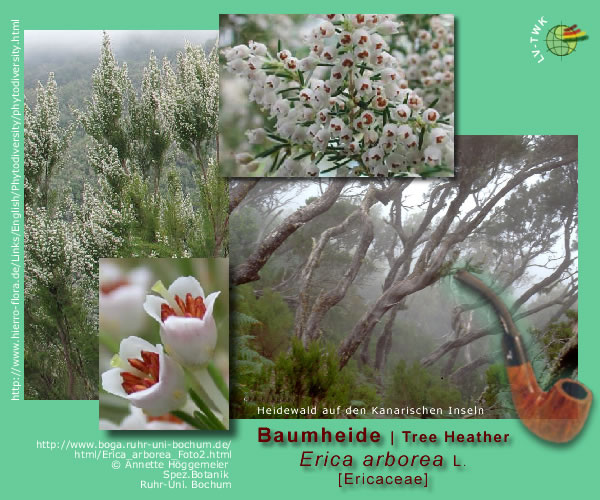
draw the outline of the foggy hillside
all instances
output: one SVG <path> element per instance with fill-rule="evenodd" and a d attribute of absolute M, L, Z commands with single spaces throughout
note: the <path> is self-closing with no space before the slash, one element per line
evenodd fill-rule
<path fill-rule="evenodd" d="M 36 89 L 38 82 L 46 84 L 49 73 L 53 72 L 56 81 L 61 125 L 66 126 L 76 120 L 74 110 L 84 110 L 92 89 L 92 75 L 98 64 L 102 42 L 102 31 L 30 31 L 25 31 L 25 63 L 24 78 L 26 102 L 33 109 L 36 101 Z M 176 54 L 183 49 L 186 42 L 204 47 L 207 52 L 213 47 L 216 39 L 216 31 L 108 31 L 112 49 L 119 64 L 127 63 L 129 78 L 139 94 L 144 68 L 148 63 L 150 53 L 152 49 L 160 63 L 165 56 L 176 67 Z M 88 142 L 82 129 L 78 125 L 68 152 L 66 167 L 54 180 L 57 188 L 70 188 L 75 198 L 79 197 L 85 181 L 94 177 L 86 159 L 86 149 Z M 181 164 L 181 159 L 177 158 L 178 165 L 182 167 L 182 182 L 184 186 L 192 186 L 191 166 Z"/>

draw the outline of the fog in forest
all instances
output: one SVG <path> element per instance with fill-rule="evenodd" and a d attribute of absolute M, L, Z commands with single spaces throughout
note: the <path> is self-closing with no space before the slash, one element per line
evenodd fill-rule
<path fill-rule="evenodd" d="M 458 269 L 466 269 L 484 279 L 503 297 L 527 342 L 527 347 L 536 368 L 548 381 L 556 376 L 562 352 L 575 331 L 577 302 L 577 142 L 575 137 L 458 136 L 458 180 L 370 181 L 342 180 L 234 182 L 231 197 L 246 193 L 232 214 L 230 254 L 238 311 L 258 322 L 239 326 L 247 335 L 240 351 L 245 361 L 253 356 L 267 368 L 242 373 L 248 397 L 259 403 L 289 401 L 291 392 L 298 402 L 321 403 L 334 395 L 309 388 L 324 381 L 311 379 L 311 372 L 334 378 L 332 366 L 339 372 L 341 392 L 347 391 L 346 397 L 364 403 L 398 406 L 459 404 L 482 406 L 488 418 L 512 416 L 504 378 L 497 319 L 488 304 L 461 287 L 453 277 Z M 255 385 L 264 376 L 283 381 L 270 392 Z M 306 386 L 297 379 L 306 370 L 302 380 L 310 379 Z"/>
<path fill-rule="evenodd" d="M 31 108 L 35 107 L 38 82 L 45 86 L 51 72 L 56 82 L 61 125 L 66 126 L 76 121 L 76 112 L 85 109 L 92 94 L 92 75 L 98 66 L 104 31 L 50 30 L 25 30 L 25 65 L 24 77 L 26 102 Z M 182 51 L 187 43 L 204 48 L 207 53 L 213 48 L 218 32 L 210 30 L 147 31 L 137 30 L 108 30 L 113 55 L 119 64 L 127 64 L 128 76 L 136 92 L 140 92 L 143 75 L 152 50 L 160 65 L 165 57 L 176 68 L 177 53 Z M 93 173 L 86 166 L 86 149 L 88 143 L 81 127 L 76 127 L 74 136 L 66 162 L 67 166 L 54 180 L 59 189 L 66 185 L 73 189 L 75 197 L 79 197 L 85 182 L 93 178 Z M 184 168 L 182 183 L 187 187 L 193 184 L 191 172 L 193 168 L 178 159 Z"/>
<path fill-rule="evenodd" d="M 97 65 L 102 41 L 102 30 L 25 30 L 24 38 L 25 54 L 25 88 L 29 89 L 36 86 L 38 80 L 44 83 L 49 72 L 54 72 L 58 85 L 68 84 L 73 85 L 74 80 L 87 80 L 89 75 Z M 130 73 L 135 86 L 141 81 L 141 70 L 147 62 L 151 49 L 155 52 L 157 58 L 172 57 L 188 42 L 195 45 L 212 46 L 218 32 L 209 30 L 170 30 L 166 31 L 134 30 L 107 30 L 116 59 L 129 63 Z"/>

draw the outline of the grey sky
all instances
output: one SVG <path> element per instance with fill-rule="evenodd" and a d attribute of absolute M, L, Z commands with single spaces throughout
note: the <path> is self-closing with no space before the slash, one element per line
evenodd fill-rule
<path fill-rule="evenodd" d="M 72 30 L 25 30 L 24 38 L 25 46 L 25 53 L 44 52 L 59 50 L 70 50 L 77 52 L 97 51 L 102 39 L 102 30 L 88 30 L 84 31 Z M 183 45 L 186 40 L 196 44 L 202 44 L 208 40 L 215 39 L 218 34 L 218 30 L 198 30 L 194 31 L 186 30 L 151 31 L 141 30 L 108 30 L 113 47 L 118 50 L 120 44 L 137 39 L 144 40 L 153 40 L 164 43 L 168 42 L 172 45 Z"/>

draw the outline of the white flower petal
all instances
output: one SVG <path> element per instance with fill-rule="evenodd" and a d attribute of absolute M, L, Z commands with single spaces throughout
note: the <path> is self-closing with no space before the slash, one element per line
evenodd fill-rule
<path fill-rule="evenodd" d="M 212 316 L 213 313 L 214 303 L 220 294 L 222 292 L 218 291 L 209 295 L 204 299 L 204 303 L 206 308 L 206 310 L 204 318 L 208 316 Z"/>
<path fill-rule="evenodd" d="M 127 276 L 130 283 L 137 285 L 145 289 L 149 288 L 152 281 L 152 272 L 148 268 L 144 267 L 139 267 L 130 271 Z"/>
<path fill-rule="evenodd" d="M 108 420 L 104 419 L 100 419 L 99 422 L 99 429 L 102 430 L 110 430 L 108 431 L 116 430 L 120 430 L 121 428 L 116 424 Z"/>
<path fill-rule="evenodd" d="M 158 421 L 152 421 L 145 424 L 144 430 L 170 431 L 180 431 L 193 430 L 195 429 L 186 424 L 180 424 L 172 422 Z"/>
<path fill-rule="evenodd" d="M 186 403 L 187 397 L 184 373 L 182 368 L 175 360 L 164 354 L 162 344 L 154 346 L 146 341 L 137 337 L 128 337 L 121 342 L 119 355 L 124 366 L 114 368 L 102 374 L 102 385 L 107 392 L 127 399 L 136 407 L 144 409 L 147 414 L 153 416 L 161 416 L 181 407 Z M 127 394 L 122 385 L 122 372 L 128 372 L 141 375 L 139 371 L 128 365 L 126 359 L 131 358 L 142 359 L 141 351 L 149 351 L 159 355 L 159 381 L 147 389 Z"/>
<path fill-rule="evenodd" d="M 125 364 L 129 358 L 136 358 L 141 359 L 141 350 L 157 353 L 162 353 L 162 347 L 153 345 L 147 341 L 138 337 L 131 336 L 121 340 L 119 356 Z"/>
<path fill-rule="evenodd" d="M 161 308 L 162 304 L 168 304 L 168 302 L 162 298 L 158 296 L 154 295 L 147 295 L 145 301 L 143 305 L 144 310 L 153 318 L 161 324 Z"/>
<path fill-rule="evenodd" d="M 185 390 L 185 381 L 183 369 L 176 361 L 163 354 L 161 345 L 157 345 L 160 357 L 160 363 L 159 382 L 145 390 L 132 393 L 128 397 L 132 404 L 138 407 L 143 408 L 148 415 L 153 416 L 161 416 L 174 410 L 180 408 L 186 403 L 187 397 Z"/>
<path fill-rule="evenodd" d="M 119 339 L 125 336 L 138 333 L 144 326 L 146 319 L 142 305 L 146 292 L 146 288 L 136 285 L 127 285 L 118 288 L 108 294 L 100 293 L 99 300 L 99 316 L 100 328 L 102 331 L 110 333 Z"/>
<path fill-rule="evenodd" d="M 170 354 L 181 363 L 192 366 L 202 365 L 209 361 L 213 355 L 216 347 L 217 339 L 217 331 L 215 322 L 212 316 L 206 313 L 204 319 L 172 316 L 168 317 L 162 325 L 160 331 L 161 339 Z"/>
<path fill-rule="evenodd" d="M 121 376 L 122 368 L 114 368 L 102 373 L 102 386 L 105 391 L 111 394 L 122 397 L 127 398 L 128 396 L 122 386 L 123 381 Z"/>
<path fill-rule="evenodd" d="M 147 416 L 141 408 L 130 405 L 130 414 L 125 417 L 118 425 L 106 419 L 100 419 L 100 430 L 176 430 L 192 430 L 194 428 L 184 423 L 179 424 L 174 422 L 156 421 L 149 422 Z M 192 411 L 196 409 L 194 406 Z"/>
<path fill-rule="evenodd" d="M 125 417 L 122 421 L 119 427 L 120 430 L 145 430 L 147 422 L 147 418 L 142 409 L 134 406 L 130 404 L 130 414 Z"/>
<path fill-rule="evenodd" d="M 122 269 L 110 261 L 102 260 L 101 264 L 99 267 L 99 280 L 100 286 L 116 282 L 120 280 L 124 277 L 124 273 Z"/>
<path fill-rule="evenodd" d="M 177 295 L 183 300 L 185 300 L 186 294 L 189 293 L 195 298 L 200 296 L 204 299 L 205 295 L 203 289 L 198 281 L 193 277 L 189 276 L 187 277 L 182 277 L 178 278 L 172 283 L 168 289 L 169 293 L 173 296 Z"/>

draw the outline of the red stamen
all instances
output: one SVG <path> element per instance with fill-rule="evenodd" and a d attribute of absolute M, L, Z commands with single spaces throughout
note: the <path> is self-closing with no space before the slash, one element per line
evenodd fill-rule
<path fill-rule="evenodd" d="M 145 363 L 137 359 L 133 358 L 129 358 L 128 361 L 132 367 L 133 367 L 144 373 L 147 373 L 146 368 L 147 370 Z"/>
<path fill-rule="evenodd" d="M 188 292 L 185 297 L 185 301 L 181 299 L 178 295 L 175 296 L 175 300 L 182 314 L 180 314 L 167 304 L 161 304 L 161 320 L 164 321 L 170 316 L 191 317 L 203 319 L 206 312 L 206 307 L 201 296 L 195 298 Z"/>
<path fill-rule="evenodd" d="M 176 314 L 173 308 L 172 308 L 167 304 L 162 303 L 164 304 L 161 304 L 161 321 L 165 321 L 165 319 L 169 316 L 176 315 Z"/>
<path fill-rule="evenodd" d="M 122 386 L 128 395 L 129 394 L 147 389 L 151 387 L 159 381 L 160 366 L 158 354 L 153 352 L 141 351 L 142 360 L 134 358 L 128 358 L 129 365 L 146 375 L 147 376 L 140 376 L 127 372 L 121 372 L 121 376 L 123 380 Z"/>
<path fill-rule="evenodd" d="M 155 417 L 147 416 L 147 420 L 148 422 L 157 421 L 174 423 L 179 424 L 184 424 L 183 420 L 182 420 L 175 416 L 169 413 L 161 416 Z"/>
<path fill-rule="evenodd" d="M 101 285 L 100 288 L 101 293 L 106 294 L 108 294 L 119 288 L 123 286 L 126 286 L 130 283 L 126 280 L 120 280 L 106 284 Z"/>

